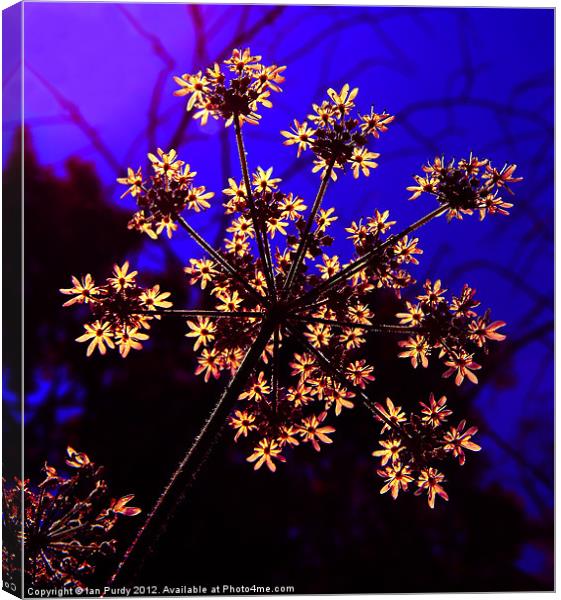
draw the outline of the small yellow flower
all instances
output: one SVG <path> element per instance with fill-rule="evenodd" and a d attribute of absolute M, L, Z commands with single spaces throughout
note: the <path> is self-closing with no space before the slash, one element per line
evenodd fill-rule
<path fill-rule="evenodd" d="M 173 178 L 183 164 L 183 161 L 178 160 L 177 153 L 173 148 L 166 154 L 160 147 L 157 150 L 158 157 L 151 153 L 148 153 L 148 157 L 156 174 L 161 175 L 168 175 Z"/>
<path fill-rule="evenodd" d="M 406 349 L 398 354 L 399 357 L 410 358 L 413 368 L 417 368 L 420 363 L 424 368 L 428 368 L 428 358 L 427 356 L 430 351 L 430 347 L 425 337 L 421 335 L 417 335 L 409 338 L 407 340 L 398 342 L 399 346 Z"/>
<path fill-rule="evenodd" d="M 239 399 L 241 400 L 246 399 L 250 401 L 260 401 L 270 394 L 271 390 L 270 386 L 265 378 L 265 374 L 261 371 L 258 376 L 249 386 L 244 392 L 240 394 Z"/>
<path fill-rule="evenodd" d="M 324 265 L 316 265 L 319 270 L 320 270 L 322 279 L 328 279 L 333 276 L 340 271 L 341 267 L 339 261 L 339 257 L 336 255 L 331 257 L 323 253 L 322 258 Z"/>
<path fill-rule="evenodd" d="M 319 452 L 321 448 L 319 442 L 330 444 L 334 442 L 327 436 L 335 432 L 335 428 L 328 426 L 320 426 L 326 416 L 325 412 L 316 417 L 315 415 L 303 419 L 299 431 L 300 435 L 303 437 L 303 441 L 311 443 L 315 450 Z"/>
<path fill-rule="evenodd" d="M 464 448 L 473 451 L 480 451 L 481 447 L 473 442 L 471 439 L 478 431 L 477 427 L 471 427 L 464 431 L 467 422 L 463 419 L 459 424 L 457 428 L 451 427 L 450 431 L 445 434 L 444 441 L 447 442 L 444 449 L 453 453 L 454 457 L 458 458 L 460 465 L 465 464 L 465 457 Z"/>
<path fill-rule="evenodd" d="M 315 358 L 311 355 L 306 353 L 301 355 L 295 352 L 293 362 L 289 363 L 289 365 L 292 369 L 291 375 L 296 376 L 300 376 L 301 379 L 305 380 L 309 375 L 315 366 Z"/>
<path fill-rule="evenodd" d="M 197 172 L 191 171 L 189 164 L 185 164 L 182 170 L 180 167 L 177 171 L 173 171 L 173 178 L 181 187 L 191 184 L 193 180 L 197 174 Z"/>
<path fill-rule="evenodd" d="M 328 344 L 332 336 L 330 327 L 324 324 L 308 324 L 307 329 L 304 333 L 305 336 L 315 348 L 320 348 Z"/>
<path fill-rule="evenodd" d="M 379 443 L 383 449 L 372 452 L 372 456 L 381 458 L 381 465 L 385 467 L 391 460 L 392 466 L 399 462 L 399 454 L 405 449 L 402 445 L 400 439 L 396 438 L 390 438 L 386 440 L 380 440 Z"/>
<path fill-rule="evenodd" d="M 217 305 L 217 309 L 224 312 L 236 312 L 243 301 L 243 298 L 241 298 L 237 290 L 232 291 L 234 292 L 226 292 L 218 296 L 222 303 Z"/>
<path fill-rule="evenodd" d="M 196 322 L 188 320 L 187 324 L 191 331 L 185 334 L 188 337 L 196 338 L 194 348 L 196 352 L 201 345 L 205 347 L 215 339 L 216 325 L 207 317 L 198 317 Z"/>
<path fill-rule="evenodd" d="M 214 192 L 206 192 L 206 188 L 203 186 L 194 187 L 192 185 L 189 189 L 186 197 L 187 201 L 187 207 L 197 212 L 210 208 L 210 204 L 208 200 L 214 197 Z"/>
<path fill-rule="evenodd" d="M 350 160 L 354 178 L 358 178 L 360 173 L 368 177 L 371 169 L 378 167 L 378 164 L 373 159 L 379 158 L 380 154 L 368 151 L 366 148 L 355 148 Z"/>
<path fill-rule="evenodd" d="M 334 216 L 335 208 L 330 208 L 326 210 L 322 209 L 319 210 L 318 215 L 316 219 L 318 232 L 325 232 L 328 227 L 335 221 L 339 218 Z"/>
<path fill-rule="evenodd" d="M 250 71 L 259 70 L 261 66 L 260 63 L 262 56 L 258 55 L 252 55 L 249 48 L 242 49 L 234 49 L 230 58 L 224 61 L 224 64 L 228 65 L 231 71 L 237 72 L 239 73 L 248 70 Z"/>
<path fill-rule="evenodd" d="M 444 378 L 448 378 L 455 373 L 455 385 L 460 386 L 465 378 L 466 378 L 476 385 L 478 382 L 478 377 L 472 372 L 481 369 L 481 365 L 473 361 L 473 355 L 461 350 L 460 352 L 453 354 L 443 363 L 450 368 L 442 374 Z"/>
<path fill-rule="evenodd" d="M 87 303 L 92 301 L 99 292 L 95 285 L 92 275 L 88 274 L 80 280 L 72 275 L 72 281 L 73 287 L 59 290 L 62 294 L 69 295 L 75 296 L 63 304 L 64 307 L 70 306 L 76 303 Z"/>
<path fill-rule="evenodd" d="M 286 70 L 286 66 L 275 66 L 277 65 L 266 66 L 260 65 L 252 74 L 252 75 L 262 88 L 268 88 L 276 92 L 282 91 L 280 84 L 285 81 L 285 77 L 280 74 Z"/>
<path fill-rule="evenodd" d="M 115 342 L 119 349 L 121 355 L 124 359 L 128 355 L 131 349 L 137 350 L 141 350 L 143 346 L 141 342 L 147 340 L 149 336 L 138 331 L 138 328 L 129 328 L 125 327 L 115 333 Z"/>
<path fill-rule="evenodd" d="M 362 303 L 357 303 L 357 304 L 348 308 L 349 317 L 350 321 L 360 324 L 372 324 L 371 320 L 374 316 L 374 314 L 368 306 Z"/>
<path fill-rule="evenodd" d="M 286 227 L 288 226 L 288 222 L 281 219 L 274 217 L 272 217 L 267 220 L 267 231 L 272 239 L 274 239 L 276 233 L 278 232 L 282 235 L 287 235 Z"/>
<path fill-rule="evenodd" d="M 174 80 L 181 88 L 175 91 L 174 90 L 174 95 L 179 96 L 190 95 L 186 110 L 190 110 L 198 103 L 202 103 L 204 99 L 204 95 L 209 91 L 209 81 L 200 71 L 194 75 L 184 74 L 180 77 L 174 76 Z"/>
<path fill-rule="evenodd" d="M 414 495 L 418 495 L 424 491 L 426 491 L 428 495 L 428 503 L 430 508 L 434 510 L 436 496 L 440 495 L 444 500 L 448 501 L 448 496 L 441 485 L 441 483 L 445 481 L 444 475 L 434 468 L 430 467 L 422 470 L 417 481 L 419 488 Z"/>
<path fill-rule="evenodd" d="M 311 389 L 302 384 L 295 387 L 290 387 L 287 389 L 286 398 L 288 401 L 293 403 L 297 407 L 304 406 L 312 401 Z"/>
<path fill-rule="evenodd" d="M 371 111 L 368 115 L 363 115 L 361 118 L 363 122 L 361 125 L 362 132 L 366 134 L 372 134 L 375 138 L 379 138 L 379 132 L 386 132 L 388 129 L 387 125 L 389 125 L 396 117 L 385 112 L 378 114 L 372 108 Z"/>
<path fill-rule="evenodd" d="M 253 174 L 252 185 L 256 191 L 265 192 L 271 192 L 278 188 L 278 184 L 282 181 L 280 178 L 272 178 L 273 167 L 271 167 L 266 171 L 261 168 L 262 167 L 257 167 L 257 172 Z"/>
<path fill-rule="evenodd" d="M 358 88 L 353 88 L 351 91 L 349 84 L 345 84 L 338 94 L 333 88 L 328 89 L 327 93 L 331 100 L 335 108 L 339 112 L 341 116 L 349 113 L 354 106 L 354 100 L 358 93 Z"/>
<path fill-rule="evenodd" d="M 117 180 L 118 183 L 129 186 L 125 192 L 121 195 L 121 199 L 130 193 L 134 197 L 135 197 L 142 192 L 143 181 L 141 167 L 138 168 L 136 172 L 130 167 L 127 170 L 127 177 L 119 178 Z"/>
<path fill-rule="evenodd" d="M 224 205 L 227 209 L 227 212 L 231 213 L 242 209 L 246 206 L 247 200 L 247 191 L 244 183 L 240 182 L 238 185 L 233 178 L 228 178 L 229 187 L 222 190 L 224 194 L 230 198 Z"/>
<path fill-rule="evenodd" d="M 380 491 L 380 495 L 390 491 L 393 499 L 397 499 L 400 490 L 403 491 L 407 491 L 409 483 L 410 483 L 414 480 L 412 476 L 410 467 L 406 465 L 402 465 L 397 461 L 394 465 L 388 466 L 383 470 L 378 470 L 378 475 L 385 478 L 385 484 Z"/>
<path fill-rule="evenodd" d="M 151 288 L 144 290 L 140 295 L 140 299 L 143 304 L 148 310 L 165 309 L 173 307 L 173 303 L 167 300 L 171 294 L 170 292 L 160 292 L 160 286 L 157 284 Z"/>
<path fill-rule="evenodd" d="M 291 131 L 281 131 L 281 135 L 287 138 L 283 143 L 283 145 L 291 145 L 298 144 L 297 153 L 297 157 L 300 157 L 301 153 L 311 146 L 311 145 L 315 140 L 314 136 L 315 130 L 309 127 L 306 121 L 299 123 L 295 118 L 294 125 Z"/>
<path fill-rule="evenodd" d="M 114 265 L 113 273 L 114 277 L 108 278 L 108 282 L 117 290 L 119 291 L 132 286 L 135 282 L 135 278 L 139 271 L 133 271 L 130 273 L 128 272 L 129 266 L 129 262 L 125 261 L 122 266 Z"/>
<path fill-rule="evenodd" d="M 208 259 L 190 259 L 191 267 L 185 267 L 184 270 L 187 274 L 191 276 L 190 282 L 191 286 L 199 281 L 201 282 L 201 289 L 205 289 L 208 283 L 212 282 L 213 278 L 218 272 L 215 268 L 215 263 Z"/>
<path fill-rule="evenodd" d="M 284 196 L 282 200 L 279 204 L 279 208 L 282 212 L 280 217 L 288 219 L 292 221 L 296 220 L 299 216 L 299 214 L 307 209 L 307 207 L 304 203 L 303 199 L 290 193 L 290 194 Z"/>
<path fill-rule="evenodd" d="M 389 209 L 381 213 L 376 209 L 373 217 L 369 217 L 367 221 L 369 232 L 374 234 L 378 236 L 387 232 L 392 226 L 396 224 L 396 221 L 386 221 L 389 217 Z"/>
<path fill-rule="evenodd" d="M 233 220 L 230 226 L 225 230 L 228 232 L 234 233 L 235 235 L 246 236 L 253 238 L 255 234 L 253 226 L 252 220 L 243 215 Z"/>
<path fill-rule="evenodd" d="M 385 416 L 385 420 L 377 414 L 376 419 L 383 422 L 382 433 L 391 429 L 391 425 L 385 421 L 389 421 L 395 425 L 398 425 L 406 420 L 405 414 L 400 406 L 395 406 L 390 398 L 386 398 L 386 407 L 385 407 L 379 403 L 375 403 L 375 407 L 384 418 Z"/>
<path fill-rule="evenodd" d="M 156 223 L 156 234 L 159 235 L 165 230 L 167 235 L 171 240 L 173 232 L 177 231 L 178 226 L 173 220 L 170 216 L 164 216 L 161 220 Z"/>
<path fill-rule="evenodd" d="M 413 200 L 419 197 L 423 193 L 435 193 L 438 181 L 429 175 L 425 176 L 427 177 L 415 176 L 414 178 L 417 184 L 416 186 L 408 186 L 405 190 L 413 192 L 409 199 Z"/>
<path fill-rule="evenodd" d="M 366 341 L 362 334 L 360 330 L 353 328 L 344 328 L 339 336 L 339 339 L 344 346 L 348 349 L 355 349 L 360 347 Z"/>
<path fill-rule="evenodd" d="M 111 325 L 109 322 L 103 322 L 98 320 L 90 324 L 85 324 L 84 326 L 86 333 L 76 339 L 77 342 L 90 342 L 87 349 L 87 357 L 91 356 L 95 349 L 97 348 L 102 355 L 106 354 L 106 346 L 112 349 L 115 347 L 112 339 L 113 338 L 113 334 L 110 329 Z"/>
<path fill-rule="evenodd" d="M 133 229 L 146 234 L 152 239 L 157 239 L 158 235 L 153 229 L 153 218 L 147 217 L 144 211 L 140 210 L 133 214 L 133 216 L 127 225 L 128 229 Z"/>
<path fill-rule="evenodd" d="M 367 382 L 376 380 L 373 374 L 374 367 L 367 365 L 365 359 L 362 359 L 351 362 L 346 369 L 346 373 L 353 384 L 363 389 L 365 389 Z"/>
<path fill-rule="evenodd" d="M 287 445 L 294 446 L 298 446 L 300 443 L 296 437 L 293 436 L 298 432 L 295 426 L 282 426 L 277 438 L 278 443 L 281 448 Z"/>
<path fill-rule="evenodd" d="M 418 326 L 422 321 L 424 317 L 424 314 L 420 304 L 414 305 L 408 301 L 406 301 L 407 312 L 401 312 L 396 314 L 396 318 L 400 319 L 400 324 L 405 325 Z"/>
<path fill-rule="evenodd" d="M 242 434 L 245 438 L 250 431 L 258 429 L 254 423 L 255 417 L 246 411 L 242 411 L 236 410 L 234 416 L 229 417 L 229 423 L 232 428 L 236 430 L 236 434 L 234 438 L 235 441 L 237 441 Z"/>
<path fill-rule="evenodd" d="M 452 411 L 447 408 L 446 404 L 447 400 L 446 396 L 442 396 L 437 402 L 432 392 L 429 398 L 429 405 L 420 402 L 421 408 L 421 414 L 423 414 L 422 420 L 435 428 L 442 424 L 446 421 L 448 416 L 452 414 Z"/>
<path fill-rule="evenodd" d="M 335 383 L 329 390 L 327 395 L 330 402 L 335 402 L 335 415 L 338 416 L 341 414 L 343 408 L 353 408 L 354 404 L 348 399 L 355 396 L 355 394 L 347 390 L 339 384 Z"/>
<path fill-rule="evenodd" d="M 246 460 L 249 462 L 255 462 L 254 470 L 258 470 L 265 463 L 271 472 L 276 472 L 276 466 L 273 461 L 278 460 L 285 462 L 284 458 L 281 454 L 281 449 L 277 441 L 264 438 L 259 442 L 258 446 L 254 448 L 254 452 Z"/>
<path fill-rule="evenodd" d="M 197 359 L 199 363 L 195 371 L 195 375 L 204 374 L 204 381 L 208 382 L 211 376 L 218 380 L 220 373 L 221 364 L 220 363 L 220 356 L 217 350 L 213 348 L 209 349 L 204 349 L 201 354 L 201 356 Z"/>

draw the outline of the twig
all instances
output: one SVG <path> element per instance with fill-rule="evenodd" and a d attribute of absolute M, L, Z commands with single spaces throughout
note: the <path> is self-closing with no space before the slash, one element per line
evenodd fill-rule
<path fill-rule="evenodd" d="M 246 191 L 246 196 L 252 220 L 259 252 L 267 282 L 269 294 L 276 298 L 276 286 L 272 264 L 272 260 L 266 231 L 259 219 L 252 193 L 246 154 L 241 129 L 240 115 L 235 115 L 234 122 L 236 140 L 242 173 Z"/>
<path fill-rule="evenodd" d="M 339 328 L 354 328 L 367 330 L 372 332 L 385 334 L 388 333 L 392 333 L 409 335 L 420 332 L 420 328 L 414 328 L 390 324 L 363 324 L 345 321 L 337 321 L 329 319 L 315 317 L 302 315 L 294 315 L 290 319 L 305 322 L 309 322 L 323 324 Z"/>
<path fill-rule="evenodd" d="M 191 317 L 204 316 L 218 318 L 224 317 L 235 318 L 263 318 L 266 313 L 254 311 L 242 311 L 238 312 L 230 311 L 208 310 L 175 309 L 174 309 L 157 309 L 135 312 L 130 314 L 140 314 L 165 316 L 167 315 L 185 317 Z"/>
<path fill-rule="evenodd" d="M 324 198 L 334 165 L 335 160 L 331 160 L 324 174 L 310 213 L 306 225 L 305 230 L 300 239 L 295 258 L 292 263 L 286 280 L 283 289 L 284 298 L 288 296 L 291 290 L 293 282 L 297 274 L 301 264 L 305 256 L 310 240 L 310 234 L 315 218 Z"/>
<path fill-rule="evenodd" d="M 255 299 L 260 300 L 263 298 L 256 289 L 252 287 L 239 271 L 233 266 L 203 238 L 194 229 L 180 214 L 177 219 L 180 224 L 194 240 L 196 242 L 207 252 L 251 294 Z"/>
<path fill-rule="evenodd" d="M 273 332 L 274 324 L 270 321 L 265 321 L 261 330 L 247 352 L 239 368 L 227 387 L 182 461 L 165 488 L 141 529 L 125 553 L 124 557 L 109 582 L 109 587 L 131 583 L 155 544 L 165 530 L 169 521 L 184 498 L 187 490 L 194 481 L 214 446 L 221 436 L 228 416 L 259 359 Z"/>

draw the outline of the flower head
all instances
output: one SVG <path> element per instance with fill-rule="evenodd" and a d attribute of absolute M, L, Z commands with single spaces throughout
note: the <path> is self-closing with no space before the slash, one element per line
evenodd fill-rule
<path fill-rule="evenodd" d="M 22 482 L 16 479 L 14 485 L 3 481 L 3 519 L 4 533 L 24 541 L 26 551 L 25 574 L 31 585 L 40 587 L 55 585 L 71 589 L 84 586 L 100 560 L 107 561 L 105 557 L 114 553 L 116 548 L 116 540 L 113 536 L 114 529 L 122 517 L 133 517 L 141 513 L 141 509 L 130 505 L 135 495 L 129 494 L 117 499 L 110 498 L 107 484 L 102 475 L 103 469 L 97 465 L 84 453 L 68 447 L 66 463 L 72 470 L 67 476 L 46 463 L 43 468 L 44 480 L 36 486 L 29 479 Z"/>
<path fill-rule="evenodd" d="M 283 71 L 287 68 L 275 65 L 264 66 L 261 62 L 261 56 L 253 55 L 248 47 L 244 49 L 234 49 L 230 57 L 224 61 L 225 72 L 217 62 L 204 73 L 200 71 L 194 75 L 184 74 L 180 77 L 174 77 L 175 82 L 180 86 L 175 95 L 188 97 L 187 110 L 195 110 L 195 118 L 200 119 L 202 124 L 206 124 L 209 117 L 224 119 L 226 126 L 231 125 L 237 117 L 241 123 L 257 124 L 260 119 L 259 108 L 273 106 L 269 99 L 271 92 L 281 92 L 280 84 L 284 82 Z"/>
<path fill-rule="evenodd" d="M 202 125 L 215 118 L 233 126 L 242 174 L 227 174 L 222 202 L 227 236 L 217 248 L 195 228 L 198 213 L 212 209 L 214 193 L 198 182 L 195 171 L 171 149 L 148 154 L 151 168 L 149 176 L 131 168 L 119 181 L 138 204 L 128 226 L 154 240 L 186 233 L 202 248 L 203 256 L 190 258 L 184 268 L 189 285 L 198 285 L 206 294 L 204 308 L 171 309 L 170 295 L 156 285 L 142 288 L 128 262 L 116 266 L 104 285 L 95 285 L 92 276 L 72 280 L 73 287 L 60 291 L 71 297 L 65 304 L 85 304 L 93 315 L 79 341 L 88 342 L 87 353 L 117 348 L 123 357 L 142 348 L 152 323 L 166 316 L 185 316 L 185 336 L 192 340 L 196 357 L 195 373 L 207 381 L 225 376 L 231 379 L 211 420 L 227 414 L 235 441 L 252 448 L 246 461 L 274 472 L 285 450 L 310 443 L 315 450 L 331 442 L 331 419 L 356 406 L 365 406 L 381 425 L 379 446 L 373 455 L 381 461 L 379 473 L 385 480 L 381 493 L 390 492 L 394 498 L 416 486 L 418 494 L 426 492 L 432 507 L 436 496 L 447 497 L 441 485 L 445 477 L 433 465 L 455 456 L 462 462 L 464 449 L 475 449 L 473 427 L 446 428 L 451 411 L 444 396 L 431 395 L 418 412 L 407 412 L 405 402 L 379 404 L 368 397 L 375 366 L 368 364 L 363 352 L 376 334 L 398 338 L 386 347 L 416 368 L 438 360 L 444 363 L 444 378 L 454 375 L 457 386 L 467 379 L 476 384 L 479 354 L 488 350 L 489 343 L 504 340 L 503 321 L 491 321 L 489 310 L 481 313 L 474 289 L 466 283 L 458 296 L 448 297 L 440 279 L 426 280 L 416 296 L 408 290 L 415 285 L 414 270 L 423 253 L 413 232 L 442 214 L 459 219 L 476 212 L 481 216 L 507 213 L 511 205 L 498 196 L 517 181 L 514 164 L 497 171 L 488 160 L 472 156 L 457 162 L 438 157 L 427 165 L 408 188 L 412 199 L 432 194 L 438 206 L 415 224 L 396 232 L 388 210 L 375 209 L 345 225 L 351 252 L 333 251 L 336 210 L 323 202 L 342 176 L 367 177 L 378 165 L 379 154 L 373 146 L 395 119 L 388 111 L 357 113 L 358 89 L 347 83 L 340 88 L 328 88 L 326 97 L 313 105 L 308 115 L 281 132 L 284 145 L 294 147 L 298 156 L 311 152 L 312 172 L 322 175 L 315 197 L 305 199 L 286 188 L 272 165 L 248 159 L 241 125 L 259 123 L 263 109 L 272 107 L 273 96 L 281 91 L 285 67 L 266 64 L 248 48 L 236 48 L 223 63 L 173 78 L 179 87 L 176 91 Z M 399 303 L 395 322 L 385 322 L 386 307 L 382 301 L 376 315 L 369 307 L 370 296 L 390 293 Z M 126 496 L 113 504 L 113 510 L 128 512 Z"/>
<path fill-rule="evenodd" d="M 381 131 L 385 132 L 394 117 L 387 113 L 377 114 L 372 109 L 369 115 L 358 117 L 352 115 L 359 88 L 351 88 L 349 84 L 344 84 L 339 92 L 332 88 L 327 91 L 329 101 L 313 105 L 313 113 L 308 115 L 307 119 L 301 123 L 295 119 L 293 128 L 289 131 L 281 131 L 282 135 L 286 138 L 284 145 L 297 145 L 297 157 L 304 151 L 310 149 L 316 157 L 314 171 L 321 173 L 322 178 L 329 177 L 336 181 L 337 177 L 335 170 L 350 166 L 355 178 L 362 174 L 366 176 L 370 175 L 370 170 L 379 166 L 375 161 L 380 155 L 367 149 L 368 137 L 378 138 Z M 308 121 L 312 123 L 313 128 L 308 126 Z"/>

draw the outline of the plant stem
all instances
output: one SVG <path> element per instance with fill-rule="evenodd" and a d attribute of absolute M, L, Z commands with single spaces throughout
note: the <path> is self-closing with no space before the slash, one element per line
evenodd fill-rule
<path fill-rule="evenodd" d="M 235 267 L 233 266 L 203 238 L 196 231 L 180 214 L 177 219 L 180 224 L 195 242 L 211 255 L 214 260 L 218 263 L 230 274 L 257 300 L 262 300 L 263 298 L 249 283 Z"/>
<path fill-rule="evenodd" d="M 352 262 L 339 272 L 323 282 L 297 300 L 298 305 L 316 298 L 319 294 L 332 288 L 342 281 L 350 277 L 364 268 L 384 250 L 388 247 L 442 214 L 449 208 L 446 203 L 426 215 L 397 234 L 391 235 L 382 243 L 361 257 Z"/>
<path fill-rule="evenodd" d="M 131 313 L 135 314 L 156 315 L 167 316 L 165 315 L 184 317 L 191 317 L 204 316 L 218 318 L 224 317 L 237 318 L 263 318 L 266 313 L 254 311 L 241 311 L 237 312 L 229 311 L 207 310 L 175 309 L 158 309 L 156 310 L 148 310 Z"/>
<path fill-rule="evenodd" d="M 326 192 L 335 161 L 333 159 L 329 164 L 327 169 L 323 177 L 306 224 L 305 230 L 300 239 L 295 259 L 292 263 L 286 280 L 283 289 L 284 298 L 288 296 L 295 278 L 306 253 L 310 240 L 310 232 Z"/>
<path fill-rule="evenodd" d="M 420 331 L 420 329 L 391 324 L 363 324 L 352 322 L 337 321 L 328 319 L 295 315 L 290 318 L 301 322 L 310 322 L 329 325 L 329 326 L 341 328 L 353 328 L 362 329 L 378 333 L 414 334 Z"/>
<path fill-rule="evenodd" d="M 274 407 L 275 413 L 278 409 L 279 389 L 279 356 L 280 342 L 279 327 L 275 327 L 273 338 L 274 340 L 274 344 L 272 362 L 272 379 L 273 401 Z"/>
<path fill-rule="evenodd" d="M 187 490 L 194 481 L 214 446 L 222 434 L 226 420 L 273 333 L 275 326 L 271 319 L 267 319 L 246 354 L 236 373 L 229 383 L 204 425 L 159 498 L 136 537 L 125 553 L 123 559 L 109 582 L 110 586 L 124 585 L 132 583 L 135 577 L 180 504 L 184 499 Z"/>
<path fill-rule="evenodd" d="M 263 266 L 269 292 L 276 299 L 276 286 L 269 244 L 266 230 L 260 221 L 255 205 L 252 192 L 246 153 L 243 140 L 239 115 L 235 115 L 234 122 L 236 140 L 242 173 L 243 178 L 246 189 L 247 200 L 249 206 L 257 243 L 260 256 Z"/>

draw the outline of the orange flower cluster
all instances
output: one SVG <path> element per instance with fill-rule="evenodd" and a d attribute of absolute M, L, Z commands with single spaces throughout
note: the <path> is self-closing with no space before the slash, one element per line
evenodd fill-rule
<path fill-rule="evenodd" d="M 238 117 L 241 123 L 257 124 L 261 117 L 258 113 L 259 106 L 269 108 L 273 105 L 270 100 L 271 92 L 281 92 L 280 84 L 286 79 L 281 74 L 287 67 L 274 65 L 266 66 L 261 63 L 261 56 L 252 55 L 250 49 L 234 49 L 231 56 L 223 63 L 226 68 L 225 73 L 219 63 L 195 74 L 184 74 L 173 79 L 181 87 L 173 94 L 188 97 L 187 110 L 195 110 L 194 119 L 200 119 L 203 125 L 207 123 L 209 116 L 215 119 L 224 118 L 228 127 Z"/>
<path fill-rule="evenodd" d="M 503 201 L 499 194 L 501 188 L 512 194 L 511 184 L 522 181 L 521 177 L 512 177 L 518 165 L 506 164 L 500 171 L 493 167 L 488 159 L 481 160 L 471 154 L 469 159 L 461 159 L 456 166 L 454 159 L 446 163 L 444 157 L 435 158 L 434 162 L 423 167 L 424 176 L 414 176 L 417 185 L 406 188 L 414 194 L 409 199 L 415 199 L 423 193 L 428 193 L 434 195 L 440 203 L 447 206 L 447 216 L 449 220 L 453 218 L 462 219 L 463 214 L 471 215 L 474 211 L 478 211 L 482 221 L 487 213 L 509 215 L 508 211 L 513 205 L 508 202 Z M 479 176 L 482 169 L 483 173 Z"/>
<path fill-rule="evenodd" d="M 351 89 L 346 83 L 339 93 L 332 88 L 327 91 L 329 99 L 313 106 L 313 112 L 306 117 L 311 123 L 310 127 L 306 121 L 301 123 L 296 119 L 291 130 L 281 132 L 286 139 L 284 145 L 297 145 L 298 156 L 309 147 L 315 156 L 313 172 L 321 171 L 322 177 L 331 177 L 334 181 L 338 179 L 335 169 L 343 169 L 350 165 L 355 179 L 361 174 L 369 176 L 370 170 L 379 166 L 375 161 L 380 155 L 367 149 L 369 135 L 378 139 L 380 132 L 386 132 L 389 124 L 396 118 L 386 112 L 376 113 L 372 108 L 369 114 L 354 116 L 350 115 L 355 105 L 354 101 L 358 93 L 358 88 Z"/>
<path fill-rule="evenodd" d="M 455 375 L 455 385 L 461 385 L 465 377 L 474 384 L 479 382 L 474 372 L 482 367 L 472 359 L 477 350 L 487 350 L 488 341 L 502 341 L 507 337 L 498 331 L 507 324 L 502 321 L 491 322 L 489 309 L 481 317 L 473 310 L 481 304 L 475 298 L 475 290 L 466 284 L 459 297 L 453 296 L 450 303 L 442 295 L 448 290 L 442 289 L 440 279 L 433 284 L 428 279 L 424 285 L 424 294 L 417 296 L 418 304 L 406 303 L 406 311 L 397 314 L 401 324 L 414 326 L 416 334 L 398 344 L 404 349 L 398 356 L 410 359 L 413 367 L 428 367 L 429 356 L 433 350 L 438 350 L 439 356 L 448 368 L 443 375 L 444 379 Z"/>
<path fill-rule="evenodd" d="M 139 209 L 133 216 L 127 227 L 142 232 L 156 240 L 160 234 L 166 232 L 168 239 L 172 237 L 174 231 L 178 230 L 177 219 L 178 215 L 186 208 L 195 212 L 199 212 L 210 208 L 209 200 L 214 197 L 214 192 L 208 192 L 204 186 L 194 186 L 194 180 L 197 173 L 192 171 L 189 165 L 178 159 L 177 152 L 173 149 L 166 153 L 158 147 L 156 155 L 149 153 L 148 157 L 154 172 L 147 182 L 143 180 L 141 167 L 135 171 L 129 167 L 127 177 L 117 179 L 118 183 L 129 186 L 121 198 L 129 193 L 136 198 Z"/>
<path fill-rule="evenodd" d="M 122 357 L 126 357 L 131 349 L 138 350 L 142 349 L 142 342 L 147 340 L 149 336 L 142 331 L 150 329 L 150 321 L 161 317 L 157 314 L 150 314 L 162 309 L 167 309 L 173 305 L 168 299 L 170 292 L 161 292 L 158 284 L 149 289 L 138 286 L 136 282 L 137 271 L 129 271 L 129 264 L 127 260 L 122 266 L 115 264 L 112 277 L 107 278 L 105 285 L 96 286 L 90 273 L 80 279 L 72 277 L 72 287 L 59 290 L 63 294 L 73 296 L 63 305 L 88 304 L 95 320 L 84 325 L 85 333 L 75 341 L 88 343 L 87 356 L 91 356 L 96 349 L 103 355 L 110 349 L 118 348 Z"/>
<path fill-rule="evenodd" d="M 45 479 L 36 486 L 31 486 L 30 480 L 21 481 L 16 478 L 14 484 L 9 484 L 3 479 L 3 513 L 4 535 L 25 543 L 26 574 L 33 586 L 57 586 L 68 588 L 83 586 L 84 579 L 94 571 L 96 558 L 114 553 L 116 541 L 109 536 L 121 516 L 137 516 L 142 509 L 128 505 L 134 498 L 133 494 L 112 500 L 108 494 L 107 484 L 102 477 L 102 468 L 94 464 L 87 455 L 68 446 L 66 464 L 74 472 L 68 477 L 46 463 L 43 468 Z"/>
<path fill-rule="evenodd" d="M 429 507 L 434 509 L 436 497 L 440 496 L 444 501 L 449 499 L 442 485 L 445 481 L 444 475 L 432 465 L 436 462 L 440 462 L 451 456 L 458 459 L 461 466 L 465 463 L 465 450 L 478 451 L 482 448 L 471 440 L 478 431 L 476 427 L 466 428 L 466 422 L 462 421 L 455 427 L 448 427 L 446 422 L 452 413 L 447 406 L 447 399 L 443 396 L 437 401 L 432 393 L 427 404 L 420 402 L 421 409 L 419 414 L 412 413 L 408 416 L 388 398 L 385 405 L 375 404 L 383 418 L 378 419 L 383 422 L 379 443 L 382 449 L 374 451 L 373 456 L 380 459 L 381 467 L 376 473 L 386 481 L 379 493 L 390 492 L 393 498 L 397 498 L 400 491 L 409 491 L 411 486 L 416 486 L 415 495 L 427 494 Z"/>

